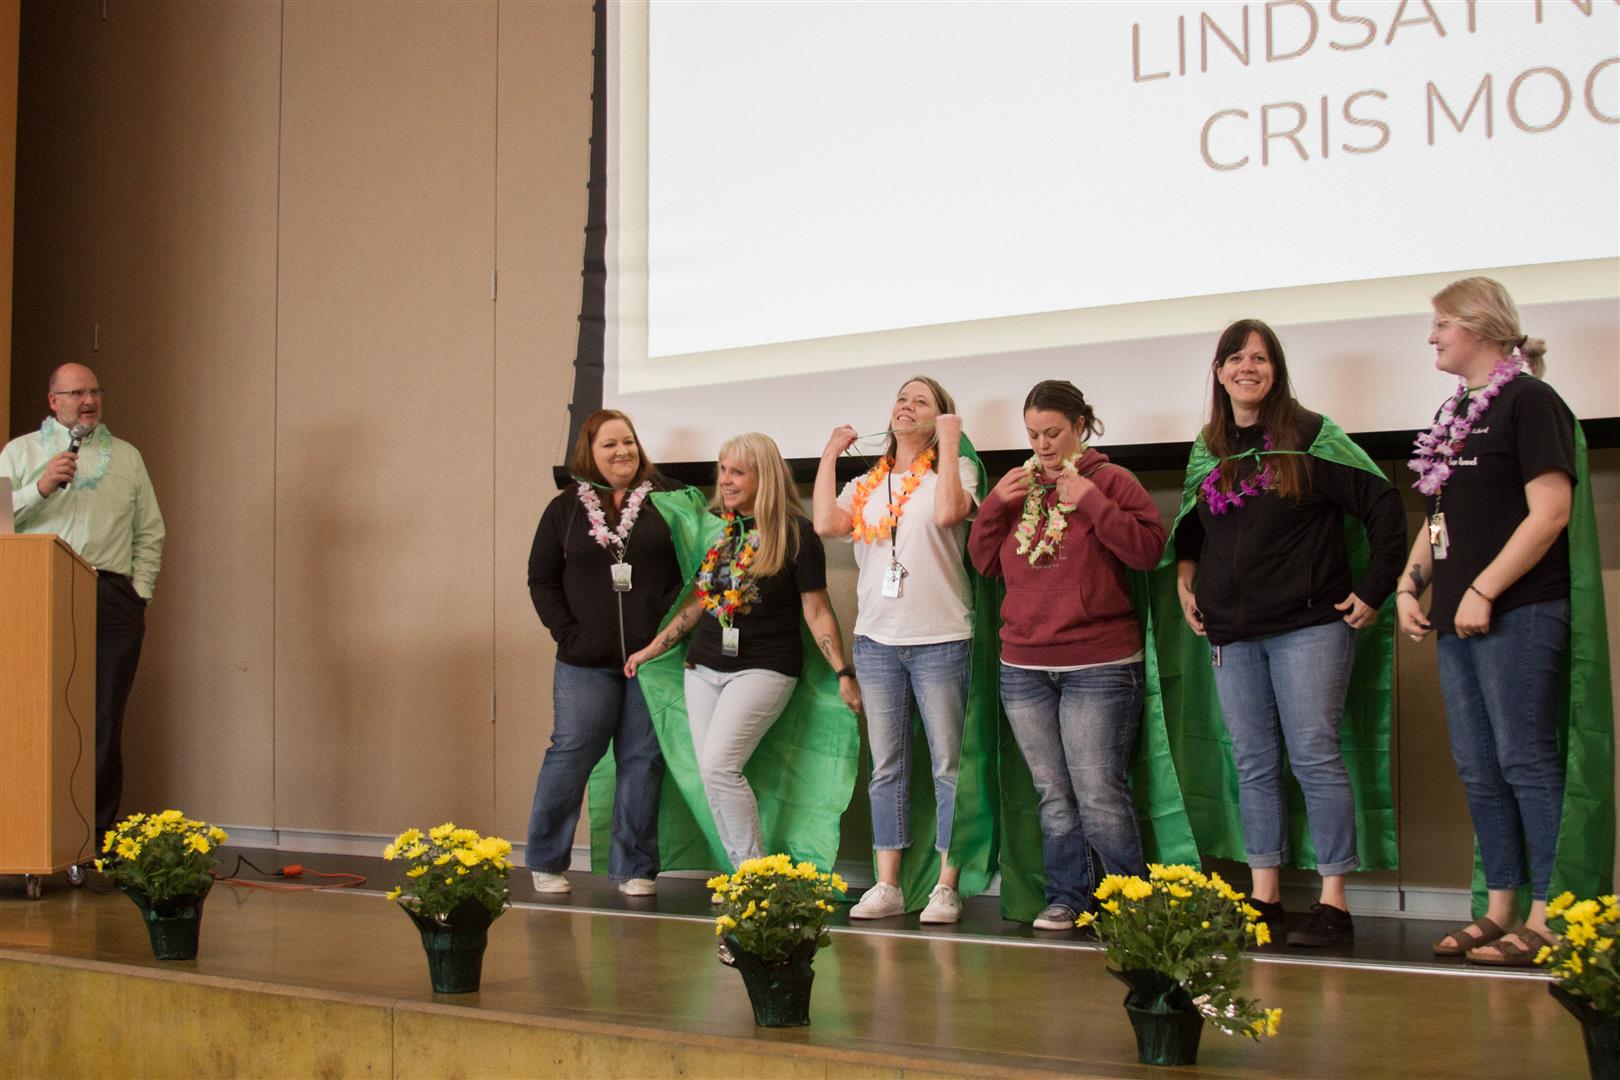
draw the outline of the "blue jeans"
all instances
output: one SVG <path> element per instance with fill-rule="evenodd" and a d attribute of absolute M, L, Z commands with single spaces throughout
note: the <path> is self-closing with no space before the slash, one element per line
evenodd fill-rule
<path fill-rule="evenodd" d="M 1569 636 L 1569 603 L 1565 599 L 1528 604 L 1494 617 L 1488 634 L 1466 638 L 1443 632 L 1438 639 L 1439 675 L 1455 763 L 1465 787 L 1488 889 L 1513 889 L 1526 883 L 1527 854 L 1532 899 L 1547 900 L 1559 833 L 1564 789 L 1564 763 L 1559 751 L 1555 716 L 1562 660 Z"/>
<path fill-rule="evenodd" d="M 1138 662 L 1100 666 L 1071 672 L 1051 672 L 1001 665 L 1001 695 L 1008 721 L 1029 768 L 1039 800 L 1047 903 L 1065 905 L 1078 912 L 1092 909 L 1097 878 L 1092 848 L 1110 873 L 1141 876 L 1146 871 L 1132 799 L 1126 784 L 1127 766 L 1140 727 L 1145 665 Z"/>
<path fill-rule="evenodd" d="M 1303 793 L 1320 875 L 1342 875 L 1358 868 L 1354 795 L 1341 753 L 1340 729 L 1354 657 L 1355 631 L 1338 619 L 1331 623 L 1215 647 L 1214 678 L 1237 769 L 1241 820 L 1249 866 L 1256 868 L 1278 868 L 1289 858 L 1288 813 L 1282 774 L 1283 750 Z"/>
<path fill-rule="evenodd" d="M 611 744 L 615 755 L 616 781 L 611 830 L 609 873 L 614 880 L 655 877 L 660 867 L 657 823 L 664 762 L 640 685 L 614 669 L 578 667 L 557 660 L 553 680 L 554 728 L 537 780 L 527 839 L 527 866 L 533 870 L 556 873 L 569 867 L 575 831 L 590 773 Z"/>
<path fill-rule="evenodd" d="M 970 683 L 972 642 L 967 640 L 918 645 L 890 646 L 856 635 L 853 646 L 853 660 L 867 719 L 872 765 L 869 792 L 875 848 L 883 851 L 910 847 L 909 796 L 914 706 L 920 714 L 931 758 L 935 800 L 935 850 L 949 852 L 966 703 Z"/>

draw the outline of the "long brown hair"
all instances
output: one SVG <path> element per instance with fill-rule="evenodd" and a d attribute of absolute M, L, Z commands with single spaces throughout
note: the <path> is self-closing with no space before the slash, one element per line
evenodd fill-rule
<path fill-rule="evenodd" d="M 638 469 L 629 486 L 634 488 L 653 476 L 656 470 L 629 416 L 621 411 L 610 409 L 600 409 L 587 416 L 576 438 L 570 462 L 572 476 L 599 485 L 607 485 L 607 481 L 596 464 L 593 451 L 594 441 L 602 427 L 609 421 L 618 420 L 626 424 L 635 442 L 639 458 Z"/>
<path fill-rule="evenodd" d="M 796 518 L 807 519 L 796 483 L 775 442 L 767 435 L 755 432 L 735 436 L 724 442 L 716 459 L 734 458 L 756 473 L 757 481 L 753 513 L 760 540 L 760 546 L 753 562 L 752 573 L 756 579 L 768 577 L 780 571 L 788 560 L 798 555 L 800 531 Z M 710 509 L 719 512 L 724 508 L 718 484 L 710 503 Z"/>
<path fill-rule="evenodd" d="M 896 393 L 902 391 L 913 382 L 924 384 L 934 397 L 938 413 L 943 414 L 956 412 L 956 406 L 953 398 L 938 381 L 926 375 L 914 375 L 904 380 Z M 898 443 L 897 436 L 891 431 L 889 435 L 884 455 L 891 468 L 895 467 Z M 938 438 L 937 429 L 931 434 L 927 448 L 936 448 Z M 936 468 L 937 458 L 930 468 Z"/>
<path fill-rule="evenodd" d="M 1271 437 L 1276 450 L 1303 451 L 1300 427 L 1305 411 L 1294 396 L 1281 343 L 1273 330 L 1259 319 L 1241 319 L 1228 326 L 1220 335 L 1211 365 L 1212 389 L 1209 420 L 1201 432 L 1207 449 L 1219 462 L 1219 489 L 1229 493 L 1238 481 L 1236 464 L 1229 459 L 1236 450 L 1237 427 L 1229 394 L 1218 375 L 1227 358 L 1243 350 L 1251 333 L 1259 335 L 1270 359 L 1274 377 L 1272 386 L 1259 408 L 1259 425 Z M 1297 500 L 1309 486 L 1304 458 L 1298 454 L 1281 454 L 1265 458 L 1278 496 Z"/>

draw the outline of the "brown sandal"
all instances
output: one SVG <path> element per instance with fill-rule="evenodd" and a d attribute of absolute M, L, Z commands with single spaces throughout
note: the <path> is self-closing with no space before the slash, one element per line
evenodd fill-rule
<path fill-rule="evenodd" d="M 1494 942 L 1469 950 L 1466 956 L 1468 962 L 1486 966 L 1529 968 L 1535 966 L 1535 958 L 1543 947 L 1554 947 L 1556 943 L 1527 926 L 1521 925 L 1508 931 L 1525 943 L 1521 945 L 1504 936 Z M 1495 949 L 1494 954 L 1480 952 L 1482 948 Z"/>
<path fill-rule="evenodd" d="M 1444 938 L 1434 944 L 1433 951 L 1436 956 L 1465 956 L 1469 950 L 1494 942 L 1501 938 L 1507 931 L 1487 917 L 1481 917 L 1466 926 L 1445 936 L 1458 944 L 1447 945 Z"/>

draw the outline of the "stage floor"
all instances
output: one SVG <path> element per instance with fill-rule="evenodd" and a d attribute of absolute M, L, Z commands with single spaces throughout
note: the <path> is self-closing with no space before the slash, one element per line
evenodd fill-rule
<path fill-rule="evenodd" d="M 1001 922 L 990 899 L 975 903 L 958 929 L 917 929 L 914 917 L 834 930 L 834 946 L 818 955 L 811 1027 L 777 1031 L 756 1029 L 739 975 L 717 964 L 705 890 L 699 880 L 662 878 L 656 900 L 625 899 L 605 880 L 577 874 L 574 894 L 539 904 L 524 879 L 514 889 L 515 908 L 493 926 L 480 993 L 434 997 L 414 928 L 381 894 L 393 877 L 375 877 L 362 891 L 278 893 L 218 886 L 208 898 L 199 960 L 158 964 L 127 898 L 48 879 L 43 900 L 24 900 L 21 879 L 0 879 L 0 966 L 13 985 L 0 984 L 0 1018 L 11 1045 L 26 1048 L 0 1075 L 28 1075 L 28 1061 L 86 1074 L 106 1071 L 30 1041 L 50 1037 L 18 971 L 72 968 L 296 996 L 303 1001 L 386 1004 L 395 1015 L 447 1016 L 573 1029 L 612 1045 L 664 1040 L 699 1058 L 638 1058 L 637 1073 L 752 1075 L 724 1065 L 727 1053 L 765 1056 L 793 1075 L 999 1074 L 1144 1075 L 1122 1007 L 1123 987 L 1107 975 L 1099 948 L 1077 940 L 1036 940 L 1032 931 Z M 1255 958 L 1247 991 L 1285 1012 L 1281 1037 L 1258 1044 L 1205 1031 L 1197 1072 L 1212 1075 L 1295 1076 L 1580 1076 L 1586 1069 L 1578 1025 L 1548 996 L 1543 977 L 1467 971 L 1364 956 L 1338 958 L 1283 953 Z M 574 1061 L 473 1057 L 464 1075 L 628 1075 L 600 1046 Z M 247 851 L 265 868 L 292 861 L 335 870 L 373 861 Z M 80 1011 L 75 1028 L 92 1032 L 97 1018 Z M 416 1075 L 436 1071 L 418 1059 Z M 394 1061 L 395 1076 L 414 1072 Z"/>

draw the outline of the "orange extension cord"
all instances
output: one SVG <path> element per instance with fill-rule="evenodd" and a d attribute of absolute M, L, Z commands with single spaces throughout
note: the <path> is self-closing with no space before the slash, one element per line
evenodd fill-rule
<path fill-rule="evenodd" d="M 364 876 L 351 873 L 331 873 L 316 871 L 297 864 L 289 864 L 274 872 L 263 870 L 239 855 L 236 865 L 228 876 L 214 875 L 218 883 L 239 887 L 261 889 L 269 891 L 320 891 L 355 887 L 363 884 L 367 881 Z M 235 876 L 244 864 L 260 874 L 287 879 L 308 876 L 333 880 L 311 883 L 298 883 L 246 880 Z"/>

